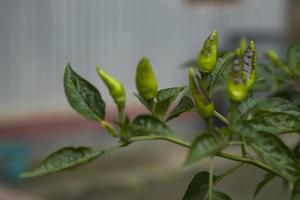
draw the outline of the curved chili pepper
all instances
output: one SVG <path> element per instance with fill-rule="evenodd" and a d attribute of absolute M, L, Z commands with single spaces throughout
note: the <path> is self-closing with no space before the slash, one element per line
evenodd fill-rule
<path fill-rule="evenodd" d="M 208 73 L 211 72 L 215 65 L 217 61 L 218 47 L 218 38 L 217 31 L 213 31 L 210 35 L 206 40 L 198 56 L 197 61 L 199 70 L 204 73 Z"/>
<path fill-rule="evenodd" d="M 103 82 L 104 82 L 108 89 L 110 94 L 112 97 L 114 101 L 120 109 L 124 108 L 125 104 L 125 90 L 122 84 L 117 80 L 112 77 L 108 74 L 102 69 L 98 67 L 96 67 L 96 69 Z"/>

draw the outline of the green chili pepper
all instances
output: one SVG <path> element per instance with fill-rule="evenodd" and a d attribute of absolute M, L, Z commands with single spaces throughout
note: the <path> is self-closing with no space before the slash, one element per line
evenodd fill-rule
<path fill-rule="evenodd" d="M 157 94 L 157 89 L 158 87 L 155 75 L 152 68 L 151 64 L 148 58 L 144 57 L 139 61 L 139 62 L 137 66 L 136 73 L 136 86 L 139 93 L 145 100 L 151 100 L 155 98 Z"/>
<path fill-rule="evenodd" d="M 198 65 L 199 70 L 204 73 L 208 73 L 211 72 L 215 65 L 217 61 L 218 47 L 218 38 L 217 31 L 213 31 L 210 35 L 206 40 L 199 54 L 197 59 Z"/>
<path fill-rule="evenodd" d="M 194 71 L 191 67 L 189 70 L 189 86 L 194 100 L 196 109 L 201 116 L 205 119 L 206 119 L 210 118 L 213 114 L 214 109 L 214 105 L 211 101 L 204 93 L 199 84 L 199 82 L 197 76 L 196 76 Z"/>
<path fill-rule="evenodd" d="M 248 47 L 244 53 L 243 58 L 243 68 L 245 81 L 247 86 L 248 90 L 251 90 L 253 87 L 255 81 L 256 75 L 256 50 L 255 45 L 253 41 L 250 41 L 250 43 Z"/>
<path fill-rule="evenodd" d="M 123 109 L 125 105 L 125 90 L 122 84 L 117 80 L 112 77 L 108 74 L 102 69 L 98 67 L 96 67 L 96 69 L 103 82 L 104 82 L 108 89 L 110 94 L 117 105 L 119 109 Z"/>
<path fill-rule="evenodd" d="M 248 93 L 248 88 L 245 82 L 244 77 L 244 76 L 241 64 L 241 56 L 240 58 L 241 53 L 240 49 L 236 49 L 236 54 L 233 60 L 233 63 L 232 68 L 229 74 L 227 82 L 227 91 L 231 100 L 235 102 L 240 102 L 244 100 L 247 97 Z"/>

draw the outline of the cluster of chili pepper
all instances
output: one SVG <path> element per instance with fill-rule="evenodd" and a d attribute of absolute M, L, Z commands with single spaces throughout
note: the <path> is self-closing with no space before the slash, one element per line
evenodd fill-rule
<path fill-rule="evenodd" d="M 202 77 L 209 75 L 212 71 L 217 63 L 218 49 L 218 36 L 216 31 L 213 31 L 204 43 L 197 58 L 198 73 L 192 67 L 189 71 L 189 87 L 195 104 L 195 108 L 204 119 L 208 119 L 213 115 L 214 109 L 214 104 L 212 103 L 210 95 L 206 93 L 201 84 Z M 232 67 L 227 80 L 227 89 L 230 99 L 235 102 L 240 102 L 244 100 L 253 86 L 256 74 L 256 52 L 254 43 L 252 40 L 247 48 L 244 47 L 243 50 L 237 49 L 233 60 Z M 136 69 L 136 75 L 135 79 L 136 83 L 136 87 L 140 96 L 147 101 L 151 101 L 156 97 L 157 93 L 158 87 L 155 75 L 150 62 L 148 58 L 144 57 L 139 62 Z M 123 85 L 117 80 L 107 74 L 104 70 L 97 67 L 97 70 L 99 75 L 107 87 L 114 101 L 117 105 L 119 109 L 123 109 L 125 105 L 125 91 Z"/>

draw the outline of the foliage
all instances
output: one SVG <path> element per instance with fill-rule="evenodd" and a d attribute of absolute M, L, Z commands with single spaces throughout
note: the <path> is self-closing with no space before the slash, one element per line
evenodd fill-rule
<path fill-rule="evenodd" d="M 266 175 L 258 185 L 254 193 L 254 198 L 272 180 L 277 176 L 289 183 L 292 200 L 300 199 L 300 190 L 299 143 L 293 151 L 281 139 L 281 134 L 300 133 L 300 110 L 297 104 L 297 89 L 300 78 L 300 44 L 290 47 L 286 59 L 280 59 L 274 51 L 269 51 L 265 54 L 270 63 L 265 64 L 257 63 L 255 45 L 252 40 L 247 46 L 247 41 L 243 39 L 238 50 L 219 53 L 217 48 L 218 42 L 217 33 L 213 32 L 205 42 L 196 61 L 192 63 L 197 67 L 189 70 L 189 86 L 178 86 L 159 90 L 154 71 L 148 58 L 144 57 L 138 64 L 135 79 L 138 93 L 135 95 L 151 114 L 141 114 L 132 120 L 128 118 L 124 110 L 125 104 L 125 89 L 119 81 L 98 68 L 98 72 L 108 89 L 118 109 L 118 118 L 115 125 L 105 121 L 105 104 L 98 90 L 90 83 L 79 75 L 67 64 L 64 77 L 64 83 L 65 93 L 72 108 L 84 117 L 96 121 L 110 134 L 118 139 L 118 146 L 105 150 L 97 150 L 87 147 L 66 147 L 55 152 L 30 171 L 23 173 L 21 177 L 35 177 L 74 168 L 87 163 L 99 157 L 103 154 L 125 147 L 135 142 L 147 140 L 163 140 L 175 143 L 188 149 L 186 165 L 194 164 L 205 158 L 209 160 L 209 170 L 197 173 L 189 185 L 182 200 L 225 200 L 232 199 L 226 194 L 215 190 L 215 185 L 228 175 L 245 164 L 251 165 L 266 171 Z M 166 124 L 186 112 L 198 112 L 206 123 L 208 128 L 200 132 L 191 143 L 178 137 L 174 131 Z M 214 156 L 241 163 L 240 164 L 221 175 L 214 175 L 213 160 Z M 219 90 L 226 92 L 228 97 L 224 102 L 229 102 L 229 108 L 226 114 L 222 115 L 215 108 L 212 95 Z M 240 145 L 242 154 L 236 155 L 225 153 L 224 149 L 233 145 Z M 215 124 L 213 118 L 217 118 L 223 122 L 225 126 L 219 127 Z M 255 93 L 263 91 L 265 98 L 255 98 Z M 179 102 L 174 107 L 170 106 L 175 102 Z"/>

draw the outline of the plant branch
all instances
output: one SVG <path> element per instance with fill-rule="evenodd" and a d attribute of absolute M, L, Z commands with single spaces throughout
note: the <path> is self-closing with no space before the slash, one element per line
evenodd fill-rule
<path fill-rule="evenodd" d="M 226 153 L 222 152 L 220 152 L 215 155 L 216 156 L 234 161 L 246 163 L 250 165 L 252 165 L 262 169 L 273 173 L 281 177 L 283 177 L 275 171 L 259 161 L 254 160 L 247 158 Z M 179 145 L 187 148 L 191 148 L 191 144 L 190 143 L 183 140 L 179 139 L 175 137 L 172 137 L 160 135 L 149 135 L 147 136 L 142 136 L 132 137 L 129 139 L 129 143 L 135 142 L 137 141 L 156 140 L 165 140 Z"/>

